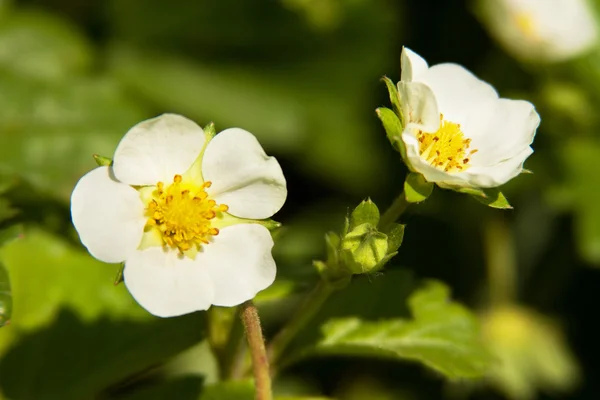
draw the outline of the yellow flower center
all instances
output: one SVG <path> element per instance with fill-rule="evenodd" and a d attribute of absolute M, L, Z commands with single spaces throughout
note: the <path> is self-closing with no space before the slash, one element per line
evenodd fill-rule
<path fill-rule="evenodd" d="M 198 251 L 203 244 L 208 244 L 211 237 L 218 235 L 219 230 L 213 226 L 211 221 L 221 213 L 228 210 L 228 206 L 223 204 L 219 205 L 213 200 L 209 198 L 205 190 L 212 184 L 209 180 L 200 186 L 188 184 L 182 184 L 182 175 L 175 175 L 172 184 L 165 189 L 163 182 L 158 182 L 145 211 L 145 215 L 149 218 L 146 225 L 146 230 L 157 228 L 161 235 L 163 244 L 170 247 L 179 249 L 181 254 L 189 250 Z"/>
<path fill-rule="evenodd" d="M 526 37 L 530 38 L 531 40 L 535 40 L 539 39 L 536 29 L 535 21 L 530 14 L 523 12 L 514 14 L 514 21 L 518 30 Z"/>
<path fill-rule="evenodd" d="M 470 167 L 470 156 L 478 151 L 476 149 L 469 151 L 471 139 L 465 137 L 460 128 L 460 125 L 443 119 L 443 115 L 440 115 L 441 122 L 440 127 L 435 133 L 425 133 L 419 130 L 417 137 L 419 144 L 419 154 L 431 165 L 446 172 L 453 173 L 464 171 Z"/>

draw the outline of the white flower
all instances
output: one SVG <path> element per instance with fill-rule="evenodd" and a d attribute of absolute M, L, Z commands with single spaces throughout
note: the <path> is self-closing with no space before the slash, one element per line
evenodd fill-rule
<path fill-rule="evenodd" d="M 71 199 L 72 220 L 82 242 L 94 257 L 108 263 L 125 262 L 124 283 L 138 303 L 152 314 L 163 317 L 174 316 L 207 309 L 212 305 L 233 306 L 252 298 L 275 280 L 276 268 L 271 253 L 273 241 L 268 229 L 252 220 L 269 218 L 281 208 L 287 196 L 286 182 L 277 160 L 267 156 L 255 137 L 247 131 L 237 128 L 228 129 L 212 138 L 193 122 L 179 115 L 165 114 L 138 124 L 128 131 L 116 149 L 112 167 L 98 167 L 82 177 L 74 189 Z"/>
<path fill-rule="evenodd" d="M 405 125 L 401 136 L 406 148 L 406 160 L 410 169 L 423 175 L 427 181 L 436 183 L 442 187 L 492 188 L 502 185 L 520 173 L 525 159 L 534 151 L 530 147 L 540 120 L 532 104 L 525 101 L 499 98 L 494 88 L 479 79 L 459 65 L 447 63 L 428 67 L 426 61 L 409 49 L 403 48 L 401 60 L 402 72 L 398 88 Z"/>
<path fill-rule="evenodd" d="M 598 38 L 598 29 L 593 12 L 587 0 L 479 0 L 479 13 L 490 32 L 509 52 L 522 59 L 532 61 L 560 61 L 580 55 L 595 45 Z"/>

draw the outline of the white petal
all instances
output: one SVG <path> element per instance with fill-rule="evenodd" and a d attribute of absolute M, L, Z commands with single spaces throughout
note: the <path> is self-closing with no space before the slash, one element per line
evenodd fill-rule
<path fill-rule="evenodd" d="M 190 313 L 195 311 L 208 309 L 212 303 L 214 294 L 212 281 L 205 267 L 196 260 L 180 256 L 175 250 L 165 250 L 161 247 L 153 247 L 137 251 L 126 261 L 124 272 L 124 281 L 128 289 L 137 302 L 145 309 L 154 315 L 161 317 L 172 317 Z"/>
<path fill-rule="evenodd" d="M 492 86 L 479 79 L 463 67 L 456 64 L 445 63 L 436 65 L 428 69 L 424 74 L 420 75 L 418 80 L 429 86 L 433 92 L 437 102 L 439 112 L 443 114 L 445 119 L 457 123 L 463 123 L 467 112 L 484 101 L 498 98 L 498 94 Z"/>
<path fill-rule="evenodd" d="M 428 69 L 428 65 L 426 61 L 421 57 L 410 49 L 403 47 L 401 58 L 401 81 L 410 82 L 417 78 L 424 73 Z"/>
<path fill-rule="evenodd" d="M 429 87 L 423 83 L 413 82 L 404 82 L 400 81 L 398 86 L 404 117 L 407 122 L 407 126 L 427 132 L 435 132 L 439 129 L 440 121 L 440 115 L 435 96 Z"/>
<path fill-rule="evenodd" d="M 158 181 L 171 182 L 176 174 L 183 174 L 199 156 L 206 140 L 204 132 L 196 123 L 182 116 L 173 114 L 163 114 L 163 115 L 141 122 L 130 129 L 120 142 L 115 152 L 114 159 L 114 167 L 115 175 L 120 181 L 132 185 L 155 185 Z"/>
<path fill-rule="evenodd" d="M 523 164 L 528 157 L 533 153 L 533 149 L 528 146 L 513 157 L 492 166 L 482 167 L 473 167 L 460 174 L 469 184 L 469 186 L 473 187 L 488 188 L 501 186 L 521 173 L 523 169 Z"/>
<path fill-rule="evenodd" d="M 480 107 L 474 108 L 463 125 L 463 131 L 465 135 L 473 140 L 472 147 L 478 150 L 471 158 L 472 166 L 488 166 L 495 165 L 504 160 L 508 159 L 521 152 L 533 142 L 536 130 L 540 122 L 540 118 L 532 104 L 526 101 L 518 100 L 498 99 L 483 103 Z"/>
<path fill-rule="evenodd" d="M 202 165 L 203 176 L 206 181 L 211 181 L 212 185 L 207 193 L 220 204 L 226 204 L 229 208 L 229 213 L 242 218 L 261 219 L 270 217 L 278 211 L 283 205 L 287 196 L 286 181 L 280 166 L 275 158 L 267 156 L 255 136 L 245 130 L 237 128 L 232 128 L 221 132 L 208 144 L 203 158 Z"/>
<path fill-rule="evenodd" d="M 117 181 L 114 177 L 109 167 L 100 167 L 91 171 L 82 177 L 74 188 L 71 198 L 71 214 L 73 223 L 83 244 L 95 258 L 108 263 L 115 263 L 124 261 L 130 254 L 134 252 L 140 243 L 147 218 L 144 215 L 144 206 L 137 191 L 130 186 Z"/>
<path fill-rule="evenodd" d="M 221 306 L 234 306 L 253 298 L 260 291 L 271 285 L 275 279 L 276 267 L 271 252 L 273 241 L 269 231 L 263 226 L 256 224 L 240 224 L 223 228 L 211 243 L 203 247 L 203 251 L 197 254 L 196 260 L 210 275 L 214 284 L 214 295 L 213 304 Z"/>

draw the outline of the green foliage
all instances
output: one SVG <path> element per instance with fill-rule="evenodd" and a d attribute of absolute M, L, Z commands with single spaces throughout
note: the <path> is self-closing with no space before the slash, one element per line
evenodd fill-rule
<path fill-rule="evenodd" d="M 9 323 L 12 313 L 12 295 L 9 277 L 4 265 L 0 262 L 0 328 Z"/>
<path fill-rule="evenodd" d="M 571 141 L 564 149 L 564 160 L 569 181 L 568 190 L 571 198 L 576 220 L 575 231 L 576 241 L 580 254 L 596 266 L 600 266 L 600 192 L 595 184 L 600 176 L 600 169 L 598 161 L 598 154 L 600 154 L 600 145 L 594 141 L 580 139 Z"/>
<path fill-rule="evenodd" d="M 275 366 L 275 388 L 291 377 L 299 390 L 276 391 L 276 400 L 326 400 L 320 390 L 337 399 L 392 399 L 443 398 L 439 375 L 456 379 L 488 375 L 478 386 L 492 385 L 512 400 L 534 399 L 538 391 L 566 392 L 599 363 L 587 357 L 581 367 L 567 344 L 572 342 L 578 350 L 592 348 L 597 336 L 582 308 L 593 300 L 598 277 L 581 266 L 600 266 L 600 199 L 599 195 L 600 119 L 595 111 L 600 100 L 600 51 L 557 65 L 521 65 L 497 47 L 482 49 L 479 41 L 465 40 L 482 32 L 465 8 L 440 4 L 438 11 L 460 29 L 448 29 L 448 23 L 423 23 L 422 16 L 431 14 L 427 4 L 418 1 L 405 10 L 403 3 L 383 0 L 302 0 L 205 2 L 145 0 L 94 2 L 84 5 L 56 0 L 25 2 L 0 0 L 0 326 L 0 397 L 13 399 L 80 398 L 220 400 L 254 398 L 251 381 L 217 383 L 222 354 L 240 345 L 228 340 L 236 310 L 227 308 L 227 323 L 204 325 L 208 312 L 167 320 L 153 318 L 136 304 L 124 285 L 113 285 L 123 266 L 96 262 L 80 244 L 69 217 L 69 196 L 78 179 L 97 165 L 108 165 L 121 136 L 138 121 L 167 112 L 181 113 L 204 125 L 208 134 L 237 125 L 256 134 L 268 154 L 280 160 L 289 186 L 289 198 L 278 219 L 261 221 L 274 235 L 277 281 L 256 297 L 268 343 L 276 335 L 317 279 L 326 278 L 331 295 L 298 334 Z M 382 126 L 393 149 L 406 161 L 402 111 L 396 85 L 400 52 L 408 37 L 439 39 L 413 42 L 414 50 L 432 63 L 447 61 L 465 65 L 505 97 L 532 101 L 543 119 L 527 165 L 537 172 L 494 190 L 458 189 L 492 208 L 516 210 L 500 214 L 515 235 L 515 272 L 501 262 L 511 256 L 495 257 L 497 268 L 520 282 L 512 314 L 487 299 L 488 286 L 499 286 L 497 279 L 482 283 L 481 217 L 494 211 L 441 191 L 430 197 L 434 186 L 404 168 L 381 134 Z M 403 247 L 405 225 L 379 222 L 385 212 L 368 199 L 346 216 L 347 204 L 370 195 L 375 200 L 391 198 L 404 188 L 407 202 L 412 204 L 401 220 L 412 225 Z M 481 313 L 483 343 L 477 341 L 477 320 L 466 308 L 448 298 L 447 287 L 434 281 L 418 289 L 412 274 L 390 261 L 400 251 L 397 259 L 420 275 L 441 277 Z M 579 334 L 568 338 L 542 315 L 517 304 L 521 293 L 545 310 L 558 305 Z M 439 373 L 422 375 L 419 367 L 402 361 L 416 361 Z M 593 390 L 593 383 L 583 382 L 583 393 Z M 501 362 L 490 363 L 486 351 Z M 472 387 L 461 380 L 460 390 Z"/>
<path fill-rule="evenodd" d="M 31 79 L 37 79 L 45 81 L 65 80 L 75 74 L 79 74 L 89 69 L 92 63 L 92 50 L 89 44 L 76 27 L 59 18 L 47 13 L 28 11 L 14 11 L 2 24 L 0 31 L 0 42 L 3 50 L 0 54 L 0 70 Z"/>
<path fill-rule="evenodd" d="M 480 377 L 485 374 L 490 364 L 491 359 L 479 339 L 477 319 L 462 305 L 449 301 L 449 289 L 439 282 L 430 281 L 423 288 L 415 292 L 408 300 L 413 319 L 393 319 L 374 322 L 364 321 L 357 317 L 333 320 L 323 326 L 323 339 L 317 344 L 315 352 L 322 354 L 349 354 L 363 356 L 386 357 L 398 359 L 416 360 L 452 379 Z"/>
<path fill-rule="evenodd" d="M 50 398 L 73 399 L 92 398 L 105 388 L 151 367 L 197 342 L 202 337 L 200 328 L 201 320 L 197 314 L 171 319 L 148 319 L 140 321 L 103 317 L 87 322 L 68 308 L 63 308 L 53 320 L 51 325 L 22 335 L 5 353 L 0 363 L 0 384 L 4 393 L 10 398 L 31 399 Z M 15 311 L 19 311 L 17 302 Z"/>
<path fill-rule="evenodd" d="M 83 174 L 93 168 L 92 154 L 112 154 L 123 134 L 144 116 L 138 107 L 125 98 L 120 87 L 112 79 L 98 79 L 76 78 L 67 85 L 56 86 L 36 83 L 24 77 L 8 77 L 0 74 L 0 131 L 4 132 L 0 137 L 0 166 L 3 170 L 26 178 L 39 188 L 66 199 L 75 183 Z"/>

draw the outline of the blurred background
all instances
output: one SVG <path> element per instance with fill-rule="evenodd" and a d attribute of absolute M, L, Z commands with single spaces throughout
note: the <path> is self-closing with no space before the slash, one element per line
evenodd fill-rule
<path fill-rule="evenodd" d="M 0 357 L 0 390 L 6 399 L 198 399 L 245 398 L 234 393 L 227 397 L 202 395 L 201 385 L 218 381 L 217 364 L 206 342 L 205 312 L 167 320 L 150 317 L 131 298 L 124 285 L 113 286 L 118 267 L 97 262 L 82 247 L 69 219 L 69 196 L 78 179 L 95 166 L 92 154 L 111 156 L 124 133 L 137 122 L 167 112 L 181 113 L 203 125 L 213 121 L 218 131 L 235 125 L 250 130 L 282 165 L 290 189 L 287 203 L 275 219 L 285 224 L 274 250 L 278 265 L 277 283 L 258 297 L 267 337 L 271 337 L 289 315 L 289 311 L 318 278 L 311 261 L 324 258 L 324 232 L 341 229 L 345 213 L 369 196 L 384 210 L 401 190 L 406 169 L 388 142 L 374 111 L 378 106 L 390 106 L 382 75 L 399 80 L 401 46 L 412 48 L 431 64 L 455 61 L 496 87 L 501 96 L 533 101 L 542 119 L 526 168 L 535 173 L 518 177 L 503 188 L 515 210 L 490 210 L 466 196 L 437 189 L 424 204 L 411 208 L 402 221 L 408 224 L 401 252 L 381 273 L 356 278 L 350 288 L 330 301 L 317 320 L 338 314 L 383 317 L 404 313 L 407 282 L 419 278 L 437 278 L 452 287 L 453 296 L 480 315 L 483 342 L 500 362 L 484 380 L 451 382 L 415 363 L 346 357 L 308 358 L 288 366 L 275 381 L 277 393 L 345 399 L 600 399 L 600 326 L 596 322 L 600 290 L 600 43 L 596 39 L 600 0 L 572 12 L 551 12 L 565 1 L 540 1 L 546 10 L 509 11 L 518 1 L 282 0 L 240 1 L 138 0 L 0 0 L 0 274 L 0 326 Z"/>

